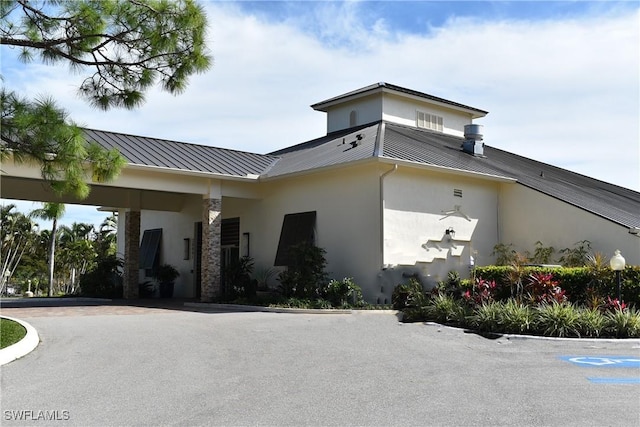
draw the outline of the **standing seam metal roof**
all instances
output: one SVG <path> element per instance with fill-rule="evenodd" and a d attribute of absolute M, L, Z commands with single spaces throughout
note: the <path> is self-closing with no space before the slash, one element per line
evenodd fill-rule
<path fill-rule="evenodd" d="M 406 161 L 513 179 L 520 184 L 627 227 L 640 227 L 640 193 L 534 160 L 485 145 L 483 157 L 476 157 L 461 151 L 462 138 L 388 122 L 379 121 L 337 132 L 265 155 L 206 146 L 90 129 L 84 129 L 87 139 L 95 142 L 107 149 L 118 148 L 130 164 L 243 177 L 256 174 L 262 178 L 270 178 L 332 166 L 351 163 L 370 158 L 381 158 Z"/>
<path fill-rule="evenodd" d="M 241 177 L 249 175 L 260 175 L 266 172 L 278 159 L 277 157 L 214 147 L 179 142 L 147 137 L 136 136 L 112 132 L 88 129 L 83 129 L 87 140 L 95 142 L 106 149 L 117 148 L 129 163 L 139 165 L 227 175 Z"/>
<path fill-rule="evenodd" d="M 640 227 L 640 193 L 540 162 L 485 145 L 483 158 L 464 153 L 461 149 L 463 138 L 394 123 L 380 121 L 330 134 L 326 136 L 271 153 L 283 157 L 266 176 L 271 177 L 341 164 L 374 157 L 411 162 L 493 176 L 499 178 L 514 179 L 520 184 L 627 227 Z M 363 135 L 362 145 L 345 152 L 338 148 L 343 138 L 350 142 L 358 133 Z M 384 122 L 383 141 L 375 141 Z"/>

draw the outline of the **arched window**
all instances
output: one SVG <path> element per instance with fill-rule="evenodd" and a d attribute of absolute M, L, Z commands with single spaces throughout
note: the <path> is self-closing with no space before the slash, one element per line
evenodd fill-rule
<path fill-rule="evenodd" d="M 357 125 L 357 112 L 356 110 L 352 110 L 350 113 L 349 126 L 352 127 Z"/>

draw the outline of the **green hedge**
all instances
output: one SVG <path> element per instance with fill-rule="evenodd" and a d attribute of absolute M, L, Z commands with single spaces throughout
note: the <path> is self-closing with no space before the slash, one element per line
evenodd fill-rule
<path fill-rule="evenodd" d="M 587 267 L 523 267 L 522 281 L 526 283 L 527 275 L 535 273 L 551 273 L 558 282 L 561 288 L 565 290 L 570 301 L 578 303 L 585 303 L 589 297 L 588 290 L 590 289 L 599 296 L 617 298 L 617 282 L 615 272 L 608 268 L 598 270 Z M 621 274 L 622 301 L 640 308 L 640 266 L 627 266 Z M 476 267 L 474 271 L 475 277 L 487 280 L 494 280 L 500 288 L 498 295 L 499 299 L 507 299 L 510 295 L 511 285 L 507 279 L 508 274 L 511 270 L 511 266 L 488 266 L 484 267 Z"/>

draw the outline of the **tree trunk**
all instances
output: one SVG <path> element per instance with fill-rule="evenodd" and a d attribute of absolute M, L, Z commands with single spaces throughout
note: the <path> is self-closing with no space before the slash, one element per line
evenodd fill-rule
<path fill-rule="evenodd" d="M 49 290 L 48 294 L 50 298 L 53 296 L 54 276 L 54 270 L 55 260 L 54 262 L 56 240 L 57 218 L 54 218 L 53 220 L 51 236 L 51 240 L 49 252 Z"/>

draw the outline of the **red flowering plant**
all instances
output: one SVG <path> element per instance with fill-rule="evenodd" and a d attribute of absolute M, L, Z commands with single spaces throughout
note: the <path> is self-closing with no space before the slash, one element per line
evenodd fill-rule
<path fill-rule="evenodd" d="M 489 281 L 481 278 L 476 278 L 472 290 L 468 290 L 463 293 L 463 299 L 470 303 L 477 305 L 480 305 L 491 302 L 495 300 L 495 294 L 497 290 L 497 286 L 494 280 Z"/>
<path fill-rule="evenodd" d="M 534 304 L 549 303 L 556 302 L 561 303 L 567 301 L 566 291 L 561 289 L 558 281 L 554 279 L 552 273 L 543 273 L 539 272 L 528 275 L 528 282 L 524 288 L 528 292 L 529 300 Z"/>
<path fill-rule="evenodd" d="M 604 305 L 604 311 L 614 312 L 617 311 L 624 311 L 627 307 L 626 303 L 623 302 L 625 301 L 621 301 L 616 298 L 615 299 L 611 299 L 611 297 L 607 297 L 607 301 Z"/>

